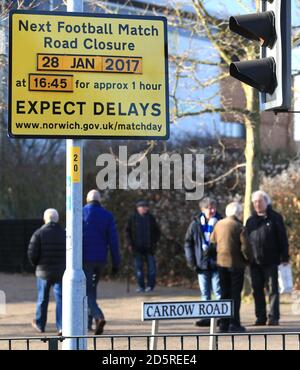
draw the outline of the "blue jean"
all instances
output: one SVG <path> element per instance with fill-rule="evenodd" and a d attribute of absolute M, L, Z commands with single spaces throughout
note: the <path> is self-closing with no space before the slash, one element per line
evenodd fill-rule
<path fill-rule="evenodd" d="M 221 290 L 219 274 L 217 270 L 208 270 L 202 272 L 198 274 L 198 280 L 202 298 L 203 301 L 211 300 L 211 296 L 213 291 L 216 301 L 221 299 Z"/>
<path fill-rule="evenodd" d="M 95 271 L 95 273 L 93 275 L 93 285 L 94 293 L 97 301 L 97 285 L 99 281 L 100 277 L 100 271 Z M 92 330 L 93 321 L 93 317 L 91 313 L 91 310 L 88 310 L 88 330 Z"/>
<path fill-rule="evenodd" d="M 97 303 L 97 286 L 100 276 L 102 270 L 104 266 L 100 263 L 84 263 L 84 272 L 86 276 L 86 284 L 87 290 L 88 306 L 89 314 L 88 325 L 91 326 L 92 322 L 92 318 L 99 319 L 104 319 L 104 315 Z"/>
<path fill-rule="evenodd" d="M 152 289 L 154 289 L 156 281 L 156 261 L 154 255 L 149 254 L 145 255 L 144 255 L 137 253 L 135 256 L 135 270 L 137 283 L 140 289 L 145 289 L 144 268 L 144 262 L 146 262 L 147 266 L 147 286 L 151 288 Z"/>
<path fill-rule="evenodd" d="M 62 282 L 54 282 L 47 280 L 42 279 L 37 277 L 37 289 L 38 293 L 36 315 L 36 323 L 39 328 L 44 331 L 46 326 L 47 320 L 47 314 L 49 299 L 49 295 L 51 287 L 53 286 L 53 292 L 55 297 L 56 305 L 56 327 L 58 331 L 62 331 Z"/>

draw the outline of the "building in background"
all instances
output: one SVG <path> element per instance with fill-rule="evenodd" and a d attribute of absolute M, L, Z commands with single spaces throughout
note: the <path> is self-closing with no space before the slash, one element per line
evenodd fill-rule
<path fill-rule="evenodd" d="M 295 113 L 293 115 L 293 123 L 294 127 L 293 132 L 293 141 L 294 141 L 297 152 L 300 151 L 300 75 L 296 75 L 293 80 L 294 92 L 294 109 Z"/>
<path fill-rule="evenodd" d="M 294 139 L 293 118 L 293 114 L 281 113 L 276 115 L 272 112 L 262 112 L 261 115 L 260 135 L 261 141 L 261 147 L 263 152 L 272 153 L 282 151 L 292 153 L 298 150 Z M 246 107 L 246 98 L 240 82 L 229 76 L 228 78 L 223 80 L 220 85 L 222 105 L 230 110 L 232 107 L 242 109 Z M 243 116 L 239 114 L 226 113 L 221 115 L 223 122 L 230 125 L 235 122 L 243 123 Z"/>

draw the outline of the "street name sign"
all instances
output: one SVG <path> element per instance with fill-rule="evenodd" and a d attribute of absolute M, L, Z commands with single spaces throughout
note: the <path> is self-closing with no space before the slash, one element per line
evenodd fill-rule
<path fill-rule="evenodd" d="M 39 12 L 15 10 L 10 12 L 9 83 L 9 134 L 14 137 L 49 138 L 89 138 L 168 139 L 169 133 L 167 24 L 166 17 L 92 14 L 82 13 Z"/>
<path fill-rule="evenodd" d="M 199 318 L 229 318 L 233 316 L 233 300 L 221 300 L 219 301 L 206 301 L 162 302 L 142 302 L 142 321 L 155 320 L 186 319 Z"/>

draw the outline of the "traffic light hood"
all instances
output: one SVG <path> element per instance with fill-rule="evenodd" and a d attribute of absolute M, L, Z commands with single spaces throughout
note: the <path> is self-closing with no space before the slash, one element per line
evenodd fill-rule
<path fill-rule="evenodd" d="M 230 30 L 250 40 L 260 41 L 262 47 L 267 47 L 272 48 L 276 41 L 275 14 L 271 11 L 267 11 L 269 12 L 258 13 L 236 16 L 231 16 L 229 20 L 229 26 Z"/>
<path fill-rule="evenodd" d="M 273 58 L 262 58 L 264 59 L 249 61 L 243 61 L 235 62 L 230 64 L 230 75 L 235 78 L 253 87 L 263 93 L 272 94 L 275 90 L 277 86 L 276 71 L 276 67 L 275 62 Z"/>

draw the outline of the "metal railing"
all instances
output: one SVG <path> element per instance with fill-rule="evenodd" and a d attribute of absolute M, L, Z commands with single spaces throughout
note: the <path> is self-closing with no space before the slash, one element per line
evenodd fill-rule
<path fill-rule="evenodd" d="M 0 350 L 34 350 L 38 349 L 43 350 L 60 350 L 62 346 L 62 342 L 67 339 L 74 339 L 79 347 L 80 339 L 86 338 L 88 350 L 150 350 L 151 341 L 155 336 L 157 339 L 157 350 L 207 350 L 209 347 L 209 340 L 213 335 L 216 339 L 216 350 L 300 350 L 300 332 L 257 332 L 247 333 L 203 334 L 183 334 L 163 333 L 155 335 L 148 334 L 124 335 L 114 335 L 63 337 L 48 336 L 40 337 L 30 337 L 0 338 Z"/>

